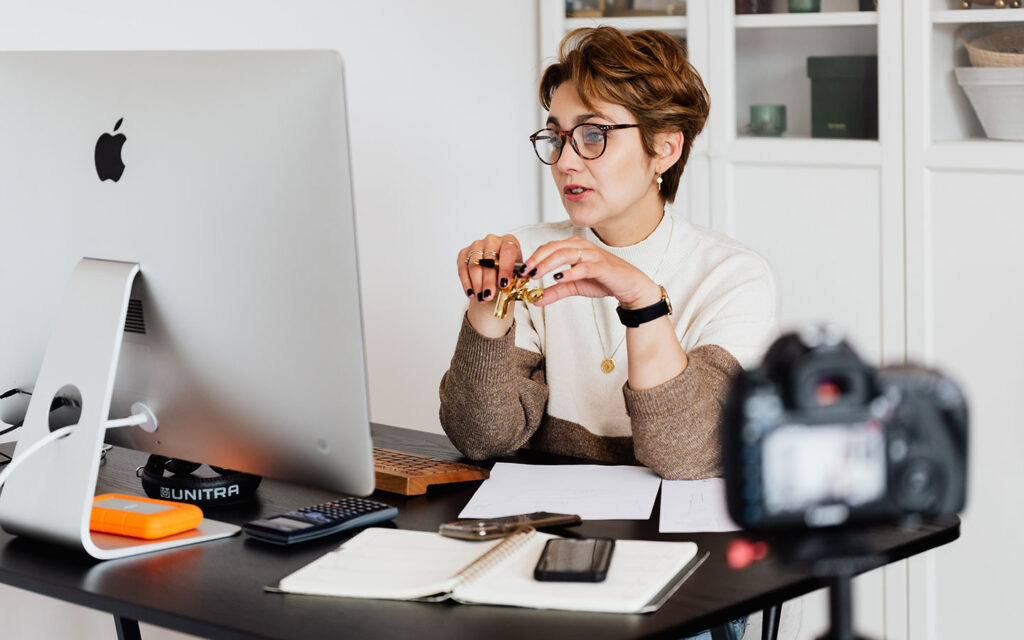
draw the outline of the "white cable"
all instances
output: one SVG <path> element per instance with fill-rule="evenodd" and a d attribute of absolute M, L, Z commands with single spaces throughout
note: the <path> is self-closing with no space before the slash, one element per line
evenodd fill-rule
<path fill-rule="evenodd" d="M 53 431 L 30 445 L 24 452 L 18 452 L 17 457 L 11 459 L 0 474 L 0 488 L 4 485 L 8 477 L 25 461 L 45 446 L 57 440 L 70 434 L 77 425 L 70 425 Z M 152 424 L 152 430 L 156 429 L 155 418 L 145 405 L 135 404 L 132 409 L 139 412 L 126 418 L 114 420 L 109 420 L 104 423 L 104 428 L 108 429 L 129 426 L 142 426 L 148 423 Z"/>
<path fill-rule="evenodd" d="M 105 428 L 107 429 L 130 426 L 139 426 L 146 423 L 149 418 L 143 414 L 136 414 L 126 418 L 114 420 L 108 420 L 105 424 Z"/>
<path fill-rule="evenodd" d="M 0 473 L 0 486 L 3 486 L 7 479 L 16 468 L 43 447 L 71 433 L 73 426 L 67 426 L 52 432 L 32 444 L 23 452 L 21 452 L 7 464 L 6 468 Z"/>

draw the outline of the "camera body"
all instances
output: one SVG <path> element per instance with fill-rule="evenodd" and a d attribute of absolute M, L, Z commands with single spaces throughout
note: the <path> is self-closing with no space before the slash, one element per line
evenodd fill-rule
<path fill-rule="evenodd" d="M 723 411 L 722 438 L 728 509 L 735 522 L 753 531 L 802 530 L 953 514 L 962 510 L 966 499 L 967 409 L 963 394 L 952 380 L 934 371 L 912 366 L 875 369 L 863 363 L 834 328 L 816 326 L 780 337 L 769 349 L 760 368 L 741 372 L 734 380 Z"/>

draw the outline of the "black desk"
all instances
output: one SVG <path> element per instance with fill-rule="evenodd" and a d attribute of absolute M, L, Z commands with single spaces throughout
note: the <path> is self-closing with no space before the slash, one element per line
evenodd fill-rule
<path fill-rule="evenodd" d="M 266 594 L 262 589 L 335 547 L 342 539 L 337 537 L 283 549 L 237 537 L 132 558 L 99 562 L 74 551 L 0 532 L 0 582 L 134 620 L 205 637 L 222 638 L 388 638 L 459 639 L 545 637 L 572 639 L 644 637 L 678 638 L 818 589 L 825 583 L 806 573 L 765 560 L 738 572 L 726 567 L 725 550 L 736 534 L 658 534 L 658 506 L 650 521 L 592 521 L 576 529 L 582 535 L 645 539 L 692 540 L 712 555 L 657 613 L 644 615 L 585 614 L 444 603 L 423 603 Z M 478 486 L 477 482 L 431 488 L 426 496 L 408 498 L 379 492 L 373 497 L 399 507 L 397 527 L 433 531 L 439 523 L 454 519 Z M 959 535 L 959 518 L 930 521 L 914 532 L 879 526 L 865 537 L 872 546 L 893 562 L 955 540 Z M 244 508 L 207 510 L 211 518 L 236 523 L 328 500 L 332 494 L 267 480 L 260 486 L 260 503 Z M 443 436 L 374 424 L 375 445 L 455 460 L 462 459 Z M 114 448 L 100 473 L 98 492 L 143 493 L 133 470 L 145 461 L 145 454 Z M 553 456 L 525 452 L 513 460 L 537 463 L 570 461 Z"/>

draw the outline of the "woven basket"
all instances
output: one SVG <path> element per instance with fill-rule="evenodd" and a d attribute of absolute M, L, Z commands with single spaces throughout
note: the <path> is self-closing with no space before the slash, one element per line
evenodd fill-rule
<path fill-rule="evenodd" d="M 1010 27 L 996 30 L 968 41 L 958 32 L 957 38 L 965 46 L 972 66 L 979 67 L 1017 67 L 1024 66 L 1024 27 Z"/>

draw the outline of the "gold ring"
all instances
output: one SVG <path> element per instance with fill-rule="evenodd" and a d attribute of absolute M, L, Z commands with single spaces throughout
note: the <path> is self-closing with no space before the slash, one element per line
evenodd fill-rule
<path fill-rule="evenodd" d="M 577 248 L 577 258 L 575 262 L 574 262 L 572 266 L 575 266 L 583 262 L 583 256 L 582 249 Z"/>
<path fill-rule="evenodd" d="M 489 255 L 496 257 L 498 256 L 498 253 L 494 251 L 487 251 L 482 253 L 482 255 L 486 256 Z"/>

